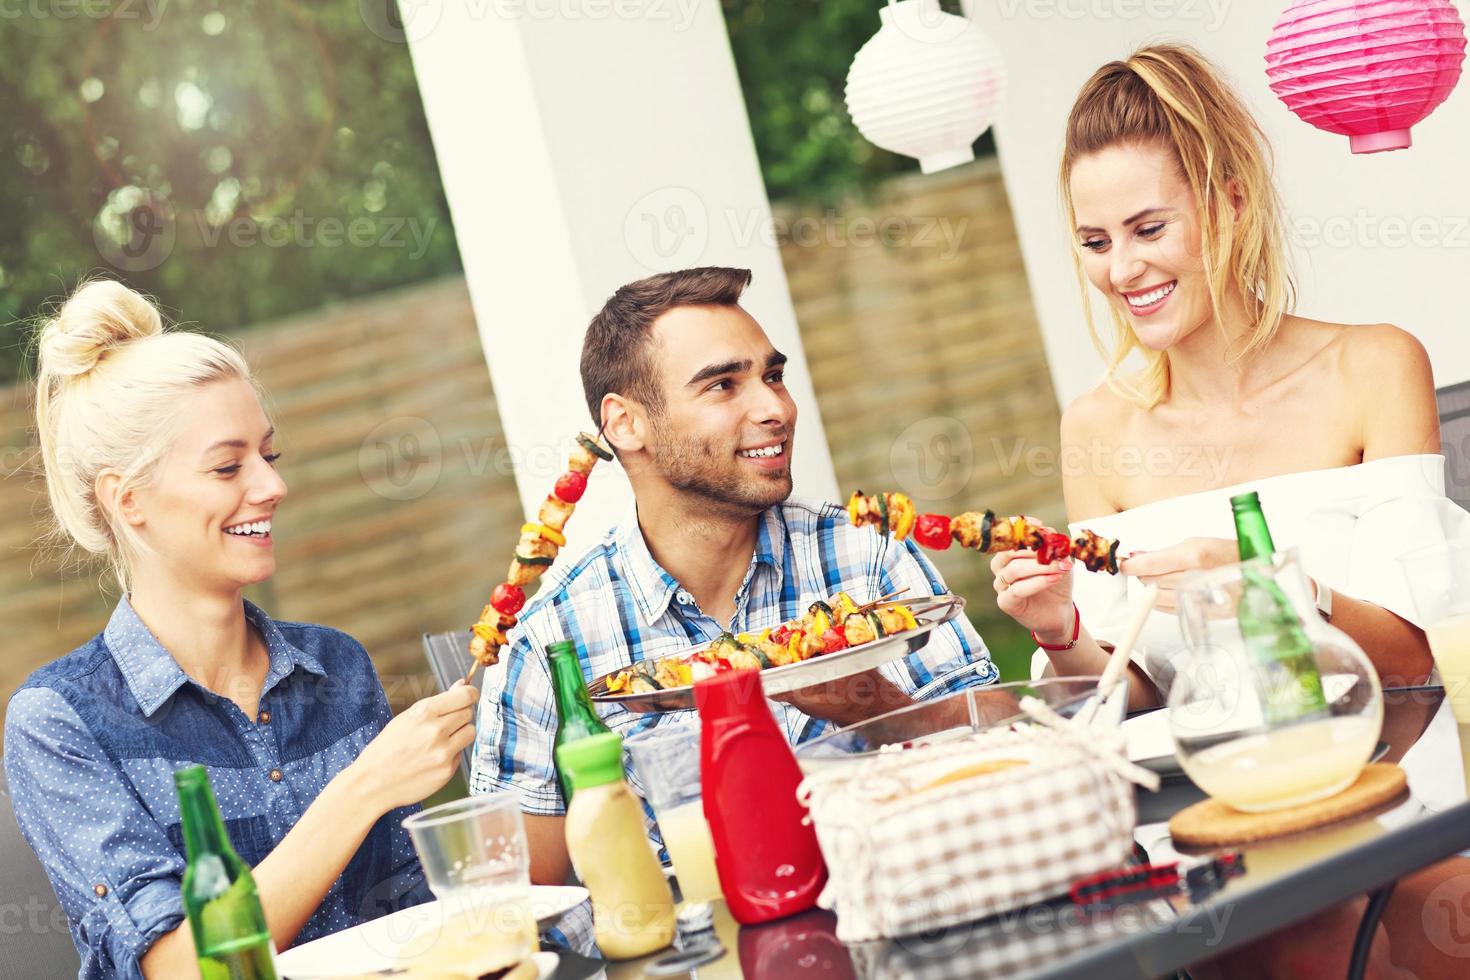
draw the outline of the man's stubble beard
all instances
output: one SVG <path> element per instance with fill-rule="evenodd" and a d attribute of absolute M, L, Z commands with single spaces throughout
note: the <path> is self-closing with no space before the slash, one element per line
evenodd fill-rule
<path fill-rule="evenodd" d="M 746 517 L 787 500 L 792 491 L 792 479 L 789 464 L 784 472 L 778 476 L 741 479 L 733 453 L 722 468 L 718 454 L 707 440 L 670 435 L 663 426 L 657 426 L 654 433 L 654 465 L 669 484 L 682 493 L 700 498 L 718 511 Z"/>

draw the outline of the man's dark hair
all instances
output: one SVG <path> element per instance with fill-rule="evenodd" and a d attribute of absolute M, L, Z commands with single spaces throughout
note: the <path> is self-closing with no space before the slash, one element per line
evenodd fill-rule
<path fill-rule="evenodd" d="M 614 393 L 633 398 L 655 414 L 663 409 L 663 396 L 654 368 L 649 328 L 660 315 L 676 307 L 708 305 L 735 306 L 752 278 L 751 270 L 725 267 L 701 267 L 654 275 L 620 287 L 592 320 L 585 335 L 580 364 L 584 392 L 594 424 L 601 426 L 600 406 L 606 393 Z"/>

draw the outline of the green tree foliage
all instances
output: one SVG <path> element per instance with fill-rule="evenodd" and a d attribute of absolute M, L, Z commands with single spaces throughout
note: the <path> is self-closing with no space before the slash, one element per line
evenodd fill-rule
<path fill-rule="evenodd" d="M 114 276 L 162 298 L 176 316 L 211 330 L 224 330 L 459 269 L 459 258 L 407 47 L 369 26 L 355 0 L 307 4 L 286 0 L 31 0 L 7 8 L 0 32 L 0 210 L 6 225 L 0 253 L 0 380 L 18 371 L 31 317 L 89 273 Z"/>
<path fill-rule="evenodd" d="M 20 372 L 30 325 L 46 305 L 90 274 L 112 275 L 161 298 L 178 318 L 220 331 L 459 270 L 457 248 L 406 44 L 391 39 L 391 0 L 25 0 L 0 10 L 0 216 L 0 384 Z M 880 0 L 721 0 L 769 196 L 833 202 L 916 164 L 872 146 L 857 133 L 841 100 L 852 55 L 878 29 Z"/>

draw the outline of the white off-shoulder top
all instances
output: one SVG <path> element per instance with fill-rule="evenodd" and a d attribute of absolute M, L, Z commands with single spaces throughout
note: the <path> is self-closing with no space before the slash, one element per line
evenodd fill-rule
<path fill-rule="evenodd" d="M 1071 525 L 1073 536 L 1083 527 L 1119 541 L 1119 554 L 1167 548 L 1191 537 L 1235 537 L 1230 496 L 1256 490 L 1277 548 L 1298 550 L 1305 573 L 1336 592 L 1380 605 L 1418 626 L 1444 617 L 1443 594 L 1404 575 L 1398 557 L 1438 541 L 1470 535 L 1470 515 L 1445 496 L 1445 458 L 1440 455 L 1414 455 L 1385 458 L 1350 466 L 1286 474 L 1162 500 Z M 1441 809 L 1466 798 L 1456 730 L 1446 705 L 1402 762 L 1420 799 L 1432 809 Z M 1074 597 L 1084 622 L 1095 639 L 1117 642 L 1127 624 L 1130 597 L 1135 600 L 1144 588 L 1136 578 L 1089 572 L 1075 565 Z M 1133 660 L 1165 691 L 1173 675 L 1172 663 L 1185 647 L 1176 614 L 1154 611 L 1133 650 Z M 1039 650 L 1033 662 L 1033 675 L 1046 666 L 1045 654 Z"/>

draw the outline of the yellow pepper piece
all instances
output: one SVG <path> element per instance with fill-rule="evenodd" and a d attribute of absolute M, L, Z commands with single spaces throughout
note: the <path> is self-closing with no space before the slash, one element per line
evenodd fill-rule
<path fill-rule="evenodd" d="M 850 520 L 855 526 L 858 522 L 859 518 L 858 509 L 861 496 L 860 491 L 855 491 L 851 496 L 847 508 Z"/>
<path fill-rule="evenodd" d="M 915 617 L 906 605 L 898 605 L 892 608 L 898 613 L 903 621 L 905 629 L 916 629 L 918 624 Z"/>
<path fill-rule="evenodd" d="M 802 644 L 805 634 L 800 631 L 793 631 L 787 645 L 788 652 L 794 661 L 798 661 L 804 659 L 802 651 Z"/>
<path fill-rule="evenodd" d="M 498 630 L 486 623 L 477 623 L 472 628 L 473 633 L 484 639 L 488 643 L 492 643 L 498 646 L 505 646 L 507 641 L 505 635 Z"/>
<path fill-rule="evenodd" d="M 811 631 L 813 635 L 820 637 L 830 628 L 831 623 L 826 614 L 819 609 L 812 615 L 812 627 Z"/>
<path fill-rule="evenodd" d="M 910 499 L 904 494 L 895 492 L 892 496 L 890 510 L 896 506 L 899 512 L 894 530 L 895 537 L 900 540 L 906 539 L 916 520 L 916 509 Z"/>
<path fill-rule="evenodd" d="M 555 530 L 543 524 L 529 523 L 522 525 L 521 533 L 531 532 L 560 547 L 566 547 L 566 541 L 563 535 Z"/>

